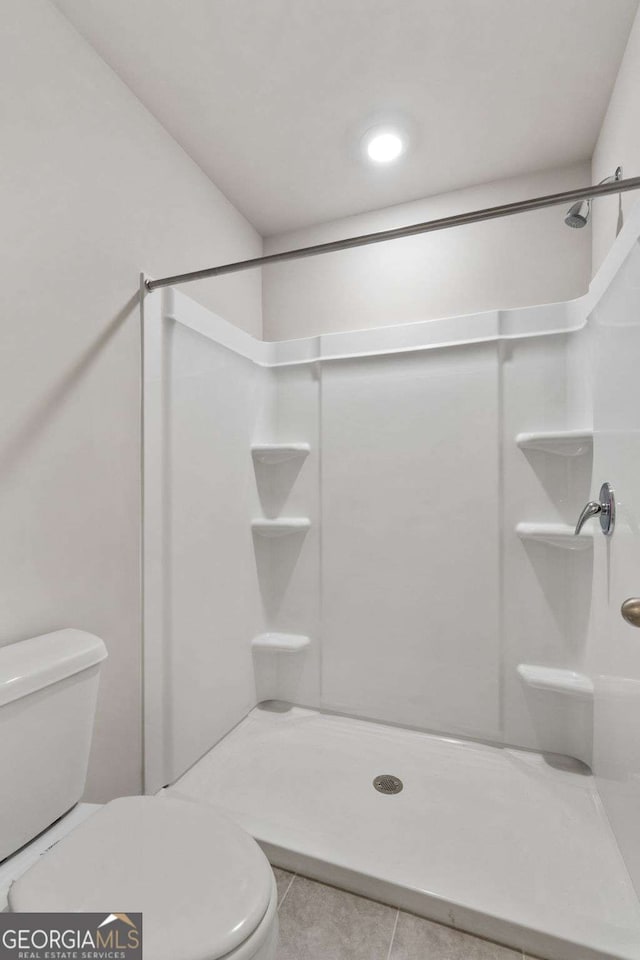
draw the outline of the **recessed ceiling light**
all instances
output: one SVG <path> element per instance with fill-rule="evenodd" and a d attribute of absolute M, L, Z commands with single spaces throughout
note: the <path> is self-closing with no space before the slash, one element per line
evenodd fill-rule
<path fill-rule="evenodd" d="M 405 140 L 398 130 L 390 128 L 375 128 L 366 134 L 364 140 L 365 151 L 368 158 L 375 163 L 386 164 L 398 159 L 405 151 Z"/>

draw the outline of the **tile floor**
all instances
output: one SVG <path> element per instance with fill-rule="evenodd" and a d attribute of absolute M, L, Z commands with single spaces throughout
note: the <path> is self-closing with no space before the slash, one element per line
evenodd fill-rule
<path fill-rule="evenodd" d="M 280 929 L 280 945 L 277 960 L 528 960 L 522 953 L 415 916 L 377 902 L 331 887 L 274 867 L 278 890 Z"/>

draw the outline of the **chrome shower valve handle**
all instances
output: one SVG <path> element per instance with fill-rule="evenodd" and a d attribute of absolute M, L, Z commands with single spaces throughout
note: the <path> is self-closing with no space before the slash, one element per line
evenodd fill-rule
<path fill-rule="evenodd" d="M 605 536 L 609 536 L 613 533 L 615 525 L 615 498 L 612 486 L 607 482 L 602 484 L 599 495 L 599 501 L 589 501 L 580 514 L 575 530 L 575 535 L 579 535 L 586 521 L 597 515 L 600 519 L 600 524 L 602 531 Z"/>
<path fill-rule="evenodd" d="M 575 531 L 575 535 L 579 534 L 586 521 L 591 518 L 598 515 L 602 512 L 602 506 L 599 502 L 593 501 L 589 501 L 583 509 L 578 519 Z"/>

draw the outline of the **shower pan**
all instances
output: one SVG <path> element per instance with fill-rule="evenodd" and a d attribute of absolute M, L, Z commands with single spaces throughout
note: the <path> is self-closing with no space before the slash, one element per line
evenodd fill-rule
<path fill-rule="evenodd" d="M 620 605 L 640 591 L 639 502 L 635 479 L 640 463 L 637 382 L 632 362 L 640 346 L 640 210 L 629 219 L 586 297 L 575 301 L 277 343 L 256 341 L 168 285 L 144 297 L 144 560 L 146 789 L 211 802 L 255 835 L 274 863 L 552 960 L 633 960 L 640 955 L 640 840 L 635 821 L 640 758 L 634 733 L 640 721 L 640 634 L 621 616 Z M 606 501 L 595 496 L 603 479 L 610 479 L 618 509 L 614 535 L 602 536 L 599 520 L 607 516 Z M 588 500 L 593 517 L 576 536 L 576 521 Z"/>

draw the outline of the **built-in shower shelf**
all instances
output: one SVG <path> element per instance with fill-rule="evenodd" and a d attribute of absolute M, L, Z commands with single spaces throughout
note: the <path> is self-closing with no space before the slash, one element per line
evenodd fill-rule
<path fill-rule="evenodd" d="M 261 651 L 279 653 L 298 653 L 310 646 L 310 637 L 302 635 L 284 633 L 269 632 L 257 636 L 253 639 L 252 644 L 253 649 Z"/>
<path fill-rule="evenodd" d="M 253 458 L 258 461 L 267 464 L 277 464 L 294 459 L 298 458 L 302 459 L 308 455 L 310 451 L 310 445 L 305 442 L 297 442 L 293 443 L 272 443 L 256 444 L 252 445 L 251 450 Z"/>
<path fill-rule="evenodd" d="M 582 531 L 579 535 L 575 535 L 574 528 L 567 525 L 556 523 L 542 523 L 522 522 L 516 525 L 516 533 L 523 540 L 529 540 L 538 541 L 559 548 L 574 551 L 586 550 L 593 546 L 593 534 L 589 531 Z"/>
<path fill-rule="evenodd" d="M 274 538 L 281 537 L 298 533 L 305 533 L 311 526 L 309 518 L 292 517 L 294 518 L 265 519 L 267 518 L 254 519 L 252 522 L 252 529 L 255 534 L 267 538 Z"/>
<path fill-rule="evenodd" d="M 588 697 L 593 697 L 593 681 L 586 675 L 569 669 L 548 667 L 528 664 L 520 664 L 516 669 L 522 681 L 531 687 L 547 691 L 558 692 L 575 696 Z"/>
<path fill-rule="evenodd" d="M 554 431 L 535 433 L 521 433 L 516 436 L 516 443 L 522 450 L 533 450 L 570 457 L 578 456 L 588 452 L 592 449 L 593 441 L 593 434 L 591 430 L 584 429 L 582 430 L 574 430 Z"/>

